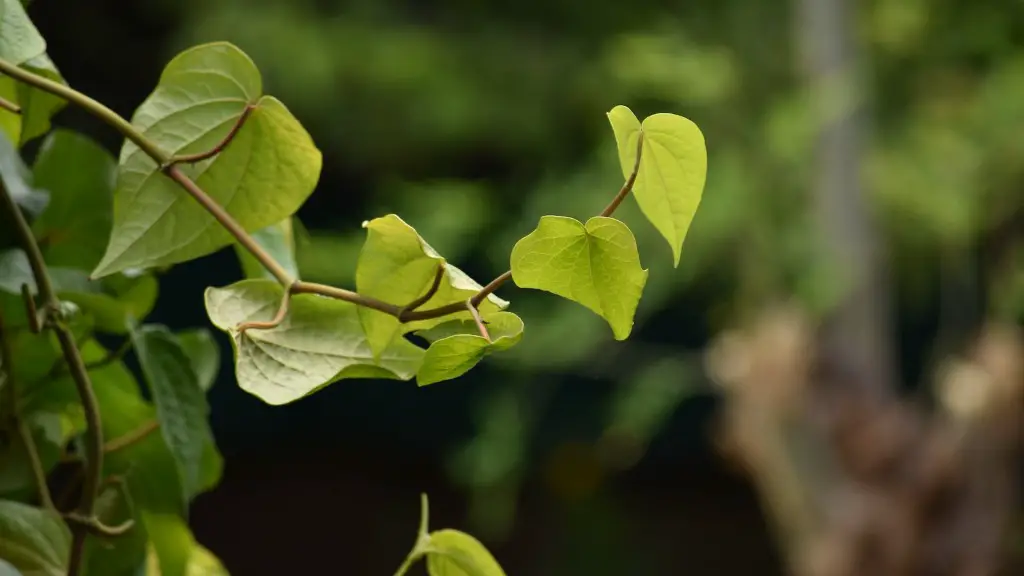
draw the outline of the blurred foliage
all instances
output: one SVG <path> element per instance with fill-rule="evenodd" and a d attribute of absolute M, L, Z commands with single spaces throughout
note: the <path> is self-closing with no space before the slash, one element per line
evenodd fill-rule
<path fill-rule="evenodd" d="M 326 159 L 321 185 L 300 215 L 311 234 L 298 242 L 300 269 L 305 279 L 352 285 L 363 220 L 397 211 L 441 252 L 480 281 L 506 270 L 512 245 L 548 213 L 584 218 L 600 209 L 621 185 L 613 136 L 603 114 L 617 103 L 627 103 L 641 117 L 662 110 L 688 116 L 703 129 L 709 153 L 708 183 L 678 268 L 652 267 L 630 341 L 617 349 L 600 317 L 545 295 L 505 288 L 502 292 L 529 327 L 521 345 L 491 360 L 474 382 L 502 381 L 479 399 L 477 435 L 454 452 L 451 476 L 474 494 L 471 516 L 497 536 L 514 521 L 514 497 L 527 467 L 607 465 L 607 439 L 627 429 L 630 446 L 647 446 L 676 408 L 705 381 L 700 364 L 690 359 L 714 333 L 748 316 L 768 300 L 795 295 L 814 310 L 825 310 L 842 281 L 842 264 L 820 259 L 810 196 L 816 125 L 794 51 L 791 6 L 776 2 L 638 2 L 410 0 L 166 0 L 148 3 L 153 19 L 176 22 L 163 60 L 190 44 L 223 39 L 237 44 L 257 61 L 268 87 L 308 126 Z M 866 62 L 858 89 L 867 96 L 873 125 L 863 174 L 879 220 L 902 328 L 944 323 L 949 303 L 980 302 L 977 314 L 1024 319 L 1024 249 L 1020 235 L 1024 196 L 1024 17 L 1020 4 L 999 0 L 873 0 L 858 4 L 858 31 Z M 550 450 L 573 462 L 558 464 L 536 439 L 544 423 L 557 381 L 572 378 L 616 387 L 600 400 L 606 407 L 581 406 L 584 421 Z M 670 258 L 669 249 L 628 200 L 618 215 L 634 227 L 643 263 Z M 921 375 L 913 357 L 903 358 L 904 373 L 913 380 Z M 950 265 L 971 280 L 946 287 Z M 581 456 L 577 440 L 595 453 Z"/>

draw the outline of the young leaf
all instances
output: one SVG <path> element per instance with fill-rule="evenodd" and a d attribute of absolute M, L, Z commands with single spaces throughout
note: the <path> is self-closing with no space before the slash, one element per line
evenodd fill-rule
<path fill-rule="evenodd" d="M 483 544 L 469 534 L 450 529 L 443 529 L 431 533 L 426 562 L 429 576 L 505 576 L 505 572 Z"/>
<path fill-rule="evenodd" d="M 262 96 L 262 79 L 254 64 L 240 49 L 225 42 L 200 45 L 179 54 L 166 67 L 155 90 L 139 108 L 131 121 L 162 150 L 175 155 L 202 153 L 211 150 L 227 136 L 250 106 L 251 113 L 226 147 L 210 159 L 180 166 L 207 194 L 227 210 L 247 231 L 254 231 L 279 222 L 294 213 L 308 197 L 318 181 L 322 158 L 307 132 L 282 103 L 270 96 Z M 128 140 L 121 151 L 115 201 L 113 232 L 104 256 L 92 275 L 98 277 L 131 267 L 147 267 L 172 264 L 203 256 L 229 244 L 234 238 L 201 207 L 162 172 L 153 160 Z"/>
<path fill-rule="evenodd" d="M 42 576 L 64 576 L 67 572 L 68 557 L 71 541 L 70 532 L 61 518 L 54 513 L 17 502 L 0 500 L 0 557 L 24 573 Z"/>
<path fill-rule="evenodd" d="M 522 336 L 524 326 L 522 320 L 511 312 L 497 312 L 485 318 L 488 332 L 492 339 L 490 342 L 481 336 L 474 321 L 458 320 L 440 325 L 430 330 L 417 333 L 431 342 L 417 375 L 417 382 L 421 386 L 456 378 L 466 373 L 488 354 L 508 349 L 518 343 Z"/>
<path fill-rule="evenodd" d="M 242 322 L 271 320 L 282 298 L 283 290 L 278 283 L 266 280 L 246 280 L 223 288 L 208 288 L 206 292 L 206 309 L 213 324 L 231 336 L 235 358 L 236 376 L 240 387 L 269 404 L 278 405 L 294 401 L 338 380 L 346 378 L 380 378 L 410 380 L 422 361 L 423 351 L 405 339 L 395 339 L 377 360 L 371 352 L 354 303 L 303 294 L 292 297 L 288 315 L 280 325 L 272 329 L 251 329 L 239 334 L 236 327 Z"/>
<path fill-rule="evenodd" d="M 626 225 L 615 219 L 604 217 L 592 217 L 585 225 L 572 218 L 557 216 L 543 216 L 536 229 L 517 243 L 512 250 L 511 265 L 513 280 L 520 287 L 544 290 L 578 302 L 604 318 L 611 326 L 615 339 L 624 340 L 632 330 L 633 317 L 649 272 L 641 267 L 635 239 Z"/>
<path fill-rule="evenodd" d="M 427 309 L 466 300 L 483 288 L 459 269 L 449 264 L 409 225 L 396 215 L 392 214 L 366 222 L 367 238 L 359 257 L 356 274 L 356 286 L 359 293 L 388 302 L 403 304 L 413 301 L 427 293 L 432 284 L 439 267 L 444 267 L 444 275 L 436 292 L 420 309 Z M 371 309 L 359 308 L 359 315 L 372 351 L 376 357 L 401 333 L 426 329 L 452 318 L 472 319 L 468 311 L 444 318 L 402 324 L 394 317 Z M 509 303 L 492 294 L 480 305 L 480 313 L 485 315 L 506 308 Z"/>
<path fill-rule="evenodd" d="M 17 115 L 6 112 L 0 112 L 0 127 L 11 141 L 21 145 L 49 131 L 51 117 L 66 105 L 66 100 L 6 76 L 0 76 L 0 96 L 21 107 L 21 114 Z M 44 52 L 22 63 L 20 67 L 58 83 L 66 83 L 49 57 Z"/>
<path fill-rule="evenodd" d="M 91 270 L 103 255 L 111 227 L 114 183 L 116 166 L 115 160 L 106 150 L 88 138 L 70 131 L 61 129 L 50 134 L 43 142 L 33 168 L 34 185 L 50 192 L 50 203 L 33 225 L 33 232 L 44 248 L 44 256 L 48 266 L 63 266 Z"/>
<path fill-rule="evenodd" d="M 643 132 L 643 143 L 640 168 L 632 191 L 644 215 L 666 239 L 672 248 L 675 266 L 679 263 L 683 242 L 699 205 L 706 180 L 707 156 L 703 134 L 692 121 L 677 115 L 661 113 L 647 117 L 642 125 L 626 106 L 616 106 L 607 114 L 616 138 L 622 172 L 627 179 L 635 166 L 638 139 Z"/>
<path fill-rule="evenodd" d="M 183 502 L 199 491 L 204 442 L 210 434 L 207 419 L 208 410 L 204 393 L 190 361 L 172 333 L 165 326 L 145 325 L 133 331 L 131 336 L 135 352 L 155 403 L 161 432 L 177 464 L 183 491 Z"/>
<path fill-rule="evenodd" d="M 178 341 L 190 361 L 197 376 L 200 388 L 206 393 L 215 382 L 220 369 L 220 349 L 211 332 L 205 328 L 196 328 L 177 333 Z"/>
<path fill-rule="evenodd" d="M 252 233 L 252 236 L 260 246 L 285 268 L 292 277 L 298 279 L 299 276 L 295 253 L 295 244 L 293 230 L 293 218 L 290 217 Z M 257 279 L 261 278 L 270 279 L 275 279 L 246 249 L 236 244 L 235 249 L 246 278 Z"/>

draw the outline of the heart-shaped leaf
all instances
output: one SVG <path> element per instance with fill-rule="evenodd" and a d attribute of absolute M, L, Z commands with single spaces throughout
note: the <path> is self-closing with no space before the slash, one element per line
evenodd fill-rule
<path fill-rule="evenodd" d="M 639 171 L 633 187 L 633 193 L 643 213 L 669 243 L 673 251 L 674 263 L 678 267 L 683 243 L 700 202 L 706 179 L 707 156 L 703 134 L 692 121 L 677 115 L 661 113 L 647 117 L 641 124 L 629 108 L 617 105 L 607 114 L 616 138 L 622 172 L 628 178 L 636 164 L 637 142 L 642 130 L 643 141 Z"/>
<path fill-rule="evenodd" d="M 443 277 L 435 294 L 418 309 L 422 310 L 464 301 L 476 294 L 482 287 L 462 271 L 446 262 L 413 228 L 396 215 L 392 214 L 365 223 L 368 234 L 357 264 L 356 285 L 360 294 L 400 305 L 406 304 L 426 294 L 433 283 L 439 267 L 443 267 Z M 383 350 L 401 333 L 426 329 L 452 319 L 473 319 L 468 311 L 441 318 L 402 324 L 393 316 L 367 308 L 359 308 L 359 314 L 372 350 L 376 356 Z M 492 294 L 479 305 L 480 313 L 485 315 L 506 308 L 509 303 Z"/>
<path fill-rule="evenodd" d="M 417 375 L 417 382 L 421 386 L 456 378 L 466 373 L 488 354 L 508 349 L 520 341 L 524 327 L 522 320 L 511 312 L 496 312 L 484 319 L 491 341 L 480 335 L 475 320 L 457 320 L 441 324 L 430 330 L 416 333 L 431 342 Z"/>
<path fill-rule="evenodd" d="M 67 574 L 68 555 L 71 543 L 71 534 L 63 521 L 57 514 L 13 501 L 0 500 L 0 557 L 24 573 L 42 576 L 63 576 Z"/>
<path fill-rule="evenodd" d="M 249 107 L 251 112 L 229 144 L 214 157 L 180 168 L 229 213 L 249 232 L 277 223 L 294 213 L 310 195 L 318 180 L 323 158 L 306 131 L 281 102 L 270 96 L 262 96 L 262 80 L 254 64 L 240 49 L 228 43 L 218 42 L 189 49 L 175 57 L 166 67 L 156 89 L 134 114 L 133 125 L 165 152 L 176 155 L 201 153 L 211 150 L 226 137 Z M 232 242 L 232 236 L 157 167 L 156 163 L 134 144 L 127 140 L 121 151 L 115 202 L 113 231 L 103 259 L 92 273 L 96 278 L 130 267 L 148 267 L 173 264 L 206 255 Z"/>
<path fill-rule="evenodd" d="M 442 529 L 430 533 L 426 559 L 428 573 L 432 576 L 505 576 L 505 572 L 483 544 L 471 535 L 453 529 Z"/>
<path fill-rule="evenodd" d="M 284 291 L 278 283 L 266 280 L 246 280 L 223 288 L 209 288 L 206 292 L 206 308 L 213 324 L 231 335 L 235 357 L 236 374 L 240 387 L 271 405 L 286 404 L 307 395 L 332 382 L 346 378 L 379 378 L 409 380 L 414 376 L 422 361 L 424 351 L 404 339 L 395 339 L 376 360 L 371 351 L 355 305 L 347 302 L 308 294 L 292 296 L 288 315 L 280 325 L 272 329 L 249 329 L 240 334 L 236 327 L 242 322 L 270 320 L 276 313 Z"/>
<path fill-rule="evenodd" d="M 538 227 L 514 246 L 511 256 L 512 279 L 520 287 L 544 290 L 578 302 L 607 320 L 617 340 L 627 339 L 632 327 L 634 314 L 649 272 L 642 269 L 634 236 L 625 224 L 612 218 L 594 217 L 584 224 L 572 218 L 557 216 L 544 216 L 540 220 Z"/>

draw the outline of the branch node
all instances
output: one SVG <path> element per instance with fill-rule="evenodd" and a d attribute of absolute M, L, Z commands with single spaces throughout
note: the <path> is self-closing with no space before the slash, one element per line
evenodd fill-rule
<path fill-rule="evenodd" d="M 296 282 L 291 282 L 285 288 L 283 296 L 278 310 L 274 317 L 269 321 L 254 321 L 244 322 L 237 325 L 236 329 L 240 335 L 250 329 L 272 329 L 280 325 L 287 315 L 292 294 L 295 287 Z"/>

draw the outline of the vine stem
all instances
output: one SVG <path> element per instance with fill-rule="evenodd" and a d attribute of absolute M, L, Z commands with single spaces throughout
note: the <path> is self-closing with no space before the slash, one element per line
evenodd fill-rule
<path fill-rule="evenodd" d="M 633 188 L 639 171 L 643 149 L 644 138 L 642 128 L 638 135 L 636 151 L 636 157 L 632 171 L 618 193 L 600 214 L 603 217 L 610 217 Z"/>
<path fill-rule="evenodd" d="M 56 511 L 48 485 L 45 471 L 40 458 L 39 453 L 30 429 L 20 412 L 20 404 L 16 381 L 13 369 L 13 356 L 2 316 L 0 316 L 0 364 L 3 368 L 6 376 L 3 383 L 5 394 L 5 401 L 10 411 L 9 415 L 14 423 L 27 455 L 42 507 L 50 511 Z"/>
<path fill-rule="evenodd" d="M 80 517 L 90 518 L 94 517 L 94 507 L 102 477 L 103 450 L 104 444 L 101 418 L 98 405 L 86 367 L 72 333 L 61 316 L 60 303 L 50 278 L 40 249 L 24 216 L 5 187 L 0 184 L 0 207 L 9 214 L 20 243 L 27 256 L 37 287 L 46 319 L 45 325 L 54 330 L 82 404 L 86 422 L 86 471 L 81 498 L 77 510 Z M 72 524 L 72 543 L 68 569 L 69 576 L 74 576 L 79 573 L 83 557 L 85 540 L 90 530 L 81 524 Z"/>
<path fill-rule="evenodd" d="M 179 185 L 209 213 L 291 294 L 310 293 L 345 301 L 391 315 L 403 322 L 433 319 L 461 312 L 466 309 L 466 302 L 457 302 L 427 310 L 417 310 L 408 306 L 395 305 L 345 289 L 322 284 L 298 281 L 279 263 L 221 206 L 180 169 L 179 163 L 196 161 L 212 157 L 226 147 L 253 110 L 253 105 L 249 104 L 226 137 L 208 152 L 184 156 L 174 156 L 167 153 L 124 118 L 100 102 L 68 86 L 51 80 L 0 58 L 0 72 L 31 86 L 61 98 L 95 116 L 112 127 L 146 153 L 166 176 Z M 632 189 L 639 169 L 643 140 L 642 131 L 637 146 L 637 159 L 632 173 L 611 203 L 601 212 L 601 216 L 610 216 Z M 493 280 L 469 300 L 474 307 L 479 307 L 483 300 L 513 277 L 510 269 Z"/>

